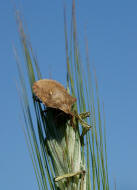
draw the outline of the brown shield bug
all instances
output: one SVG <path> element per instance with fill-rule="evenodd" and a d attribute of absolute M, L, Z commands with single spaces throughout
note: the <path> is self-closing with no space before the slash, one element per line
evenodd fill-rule
<path fill-rule="evenodd" d="M 72 105 L 76 102 L 76 98 L 72 97 L 62 85 L 58 82 L 54 80 L 46 79 L 41 79 L 43 80 L 39 80 L 34 83 L 32 89 L 33 87 L 33 91 L 38 98 L 43 102 L 43 104 L 47 107 L 53 108 L 61 110 L 67 114 L 68 114 L 72 115 L 71 110 Z"/>

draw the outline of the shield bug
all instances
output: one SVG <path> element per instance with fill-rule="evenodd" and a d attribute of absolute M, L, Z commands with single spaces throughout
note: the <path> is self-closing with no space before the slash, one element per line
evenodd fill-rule
<path fill-rule="evenodd" d="M 39 80 L 34 83 L 32 89 L 33 87 L 33 91 L 37 97 L 41 100 L 46 107 L 54 108 L 57 109 L 61 110 L 67 114 L 68 114 L 72 115 L 71 110 L 72 105 L 76 102 L 76 98 L 72 97 L 62 85 L 58 82 L 54 80 L 46 79 L 42 79 L 44 80 Z"/>

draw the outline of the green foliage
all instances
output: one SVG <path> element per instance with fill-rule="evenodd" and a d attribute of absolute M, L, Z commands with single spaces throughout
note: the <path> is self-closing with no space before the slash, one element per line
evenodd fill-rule
<path fill-rule="evenodd" d="M 66 11 L 64 11 L 64 23 L 65 35 L 66 55 L 67 77 L 67 88 L 74 97 L 77 97 L 77 104 L 74 105 L 73 110 L 77 110 L 79 113 L 83 112 L 90 111 L 91 115 L 89 119 L 85 119 L 93 128 L 88 131 L 82 131 L 87 134 L 83 137 L 84 144 L 81 144 L 80 134 L 82 133 L 81 127 L 76 118 L 74 127 L 72 127 L 70 121 L 60 123 L 58 126 L 55 120 L 55 114 L 53 109 L 44 114 L 43 110 L 44 108 L 42 104 L 33 100 L 34 110 L 29 96 L 33 97 L 32 86 L 35 81 L 42 78 L 42 76 L 38 66 L 37 60 L 34 54 L 31 46 L 25 34 L 20 16 L 17 12 L 17 23 L 19 27 L 19 33 L 26 61 L 27 74 L 29 81 L 30 92 L 28 96 L 27 87 L 22 69 L 16 54 L 17 61 L 17 65 L 19 73 L 21 88 L 19 91 L 21 105 L 25 124 L 23 127 L 27 145 L 33 165 L 38 185 L 39 190 L 53 189 L 62 190 L 92 190 L 98 189 L 109 190 L 109 186 L 107 164 L 106 135 L 105 132 L 105 121 L 103 124 L 101 120 L 105 120 L 104 116 L 102 117 L 98 92 L 98 87 L 96 77 L 95 78 L 95 91 L 93 87 L 92 76 L 89 65 L 88 52 L 88 46 L 86 42 L 86 46 L 87 60 L 84 68 L 80 56 L 77 38 L 75 8 L 75 1 L 73 0 L 72 11 L 72 18 L 71 33 L 68 37 L 67 30 Z M 56 178 L 56 183 L 54 177 L 63 176 L 61 180 L 58 180 L 61 178 Z"/>

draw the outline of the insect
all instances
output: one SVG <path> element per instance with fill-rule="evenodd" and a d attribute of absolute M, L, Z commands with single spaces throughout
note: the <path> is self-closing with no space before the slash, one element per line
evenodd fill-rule
<path fill-rule="evenodd" d="M 88 129 L 92 127 L 87 124 L 87 123 L 82 120 L 85 118 L 90 116 L 89 112 L 81 113 L 82 114 L 77 114 L 76 111 L 72 112 L 71 110 L 72 106 L 76 101 L 76 98 L 72 97 L 67 91 L 64 87 L 63 85 L 62 85 L 58 82 L 54 80 L 48 79 L 42 79 L 35 82 L 34 83 L 32 88 L 34 93 L 42 102 L 46 107 L 53 108 L 60 110 L 72 117 L 72 118 L 75 117 L 79 120 L 82 126 L 86 128 L 86 130 L 90 130 Z"/>
<path fill-rule="evenodd" d="M 72 97 L 62 85 L 58 82 L 54 80 L 47 79 L 43 79 L 43 80 L 36 81 L 33 85 L 33 91 L 38 98 L 43 102 L 46 107 L 49 107 L 59 109 L 66 113 L 71 115 L 71 109 L 72 105 L 76 102 L 76 98 Z"/>

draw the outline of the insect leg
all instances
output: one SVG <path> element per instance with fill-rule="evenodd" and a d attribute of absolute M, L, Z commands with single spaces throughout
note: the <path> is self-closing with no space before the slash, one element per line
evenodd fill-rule
<path fill-rule="evenodd" d="M 89 117 L 89 112 L 84 112 L 86 113 L 76 114 L 75 115 L 75 116 L 83 127 L 87 130 L 88 130 L 93 126 L 88 125 L 84 120 L 83 122 L 83 118 Z M 81 116 L 82 114 L 82 118 Z"/>
<path fill-rule="evenodd" d="M 84 118 L 90 117 L 90 112 L 83 112 L 78 115 L 82 118 L 80 119 L 86 119 Z"/>
<path fill-rule="evenodd" d="M 33 97 L 34 101 L 41 103 L 43 102 L 38 98 L 38 97 L 33 94 L 32 99 Z"/>

